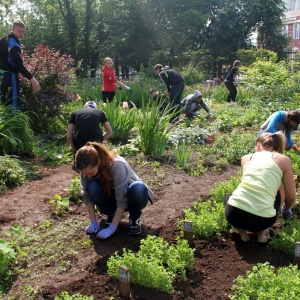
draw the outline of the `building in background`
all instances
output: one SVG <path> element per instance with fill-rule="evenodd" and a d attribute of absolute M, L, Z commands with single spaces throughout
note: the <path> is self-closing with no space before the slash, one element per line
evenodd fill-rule
<path fill-rule="evenodd" d="M 292 56 L 294 56 L 300 49 L 300 0 L 285 0 L 287 11 L 285 15 L 285 19 L 283 21 L 284 24 L 282 30 L 283 35 L 284 35 L 290 38 L 290 45 L 289 49 L 293 52 Z"/>

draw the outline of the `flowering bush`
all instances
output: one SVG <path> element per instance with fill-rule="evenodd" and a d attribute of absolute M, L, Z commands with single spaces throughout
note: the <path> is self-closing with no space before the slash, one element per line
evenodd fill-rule
<path fill-rule="evenodd" d="M 53 49 L 52 50 L 42 45 L 38 45 L 31 56 L 27 55 L 27 52 L 23 53 L 24 65 L 28 70 L 39 82 L 42 90 L 36 94 L 32 94 L 31 84 L 28 80 L 21 76 L 20 81 L 21 86 L 22 108 L 25 112 L 35 113 L 30 116 L 33 122 L 33 127 L 34 131 L 39 133 L 44 132 L 49 132 L 49 129 L 53 129 L 52 123 L 55 117 L 59 116 L 63 119 L 61 108 L 61 105 L 75 98 L 74 94 L 68 92 L 64 88 L 74 77 L 74 60 L 69 56 Z"/>

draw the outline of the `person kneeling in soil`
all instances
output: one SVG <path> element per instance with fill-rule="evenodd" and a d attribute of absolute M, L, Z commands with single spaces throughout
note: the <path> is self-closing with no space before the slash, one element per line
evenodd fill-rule
<path fill-rule="evenodd" d="M 152 191 L 138 176 L 132 169 L 125 159 L 105 148 L 102 144 L 95 142 L 89 142 L 78 150 L 75 156 L 75 164 L 80 172 L 80 181 L 82 189 L 82 193 L 89 215 L 91 222 L 86 229 L 86 233 L 91 234 L 95 233 L 99 239 L 106 239 L 116 231 L 125 210 L 129 212 L 129 225 L 128 234 L 132 235 L 136 235 L 141 233 L 140 217 L 143 209 L 147 206 L 148 201 L 152 202 L 154 195 Z M 101 213 L 106 215 L 105 229 L 100 230 L 96 217 L 95 210 L 95 204 Z"/>
<path fill-rule="evenodd" d="M 199 110 L 203 108 L 207 113 L 210 118 L 211 114 L 211 113 L 209 109 L 205 103 L 204 103 L 201 92 L 200 92 L 196 90 L 194 93 L 187 96 L 181 101 L 181 104 L 182 112 L 186 114 L 185 117 L 190 118 L 197 117 L 200 115 L 196 112 Z"/>
<path fill-rule="evenodd" d="M 228 221 L 232 225 L 231 234 L 233 239 L 238 238 L 245 242 L 250 241 L 247 231 L 253 232 L 257 232 L 257 240 L 261 243 L 266 243 L 270 237 L 269 232 L 272 225 L 276 222 L 281 199 L 279 190 L 283 182 L 284 189 L 286 194 L 284 206 L 281 210 L 283 218 L 287 219 L 291 217 L 292 213 L 291 209 L 295 201 L 296 195 L 291 160 L 282 154 L 285 147 L 286 139 L 282 133 L 278 132 L 274 134 L 270 133 L 264 133 L 257 137 L 256 142 L 255 153 L 246 155 L 242 159 L 241 164 L 243 171 L 241 182 L 237 188 L 230 197 L 225 208 L 225 215 Z"/>

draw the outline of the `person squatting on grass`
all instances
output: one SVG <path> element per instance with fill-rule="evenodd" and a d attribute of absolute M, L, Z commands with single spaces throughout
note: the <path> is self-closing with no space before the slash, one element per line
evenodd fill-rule
<path fill-rule="evenodd" d="M 149 91 L 149 93 L 152 98 L 157 104 L 161 102 L 161 104 L 160 111 L 163 112 L 166 108 L 169 102 L 168 99 L 167 95 L 165 93 L 161 93 L 155 89 L 154 88 L 150 88 Z"/>
<path fill-rule="evenodd" d="M 20 73 L 26 78 L 30 81 L 33 89 L 33 93 L 36 93 L 40 91 L 40 87 L 39 83 L 36 79 L 26 68 L 23 63 L 21 51 L 21 45 L 19 39 L 22 38 L 26 30 L 25 24 L 20 20 L 14 20 L 12 28 L 11 33 L 4 37 L 0 38 L 0 80 L 2 77 L 1 84 L 1 95 L 0 95 L 2 104 L 11 104 L 13 107 L 18 108 L 21 106 L 20 91 L 20 85 L 19 80 L 18 73 Z"/>
<path fill-rule="evenodd" d="M 297 110 L 292 110 L 287 112 L 283 111 L 279 111 L 275 112 L 271 115 L 269 117 L 262 125 L 258 134 L 259 135 L 265 132 L 275 133 L 276 132 L 281 131 L 285 134 L 286 138 L 286 143 L 285 150 L 289 150 L 292 149 L 298 152 L 300 152 L 300 147 L 297 146 L 294 142 L 291 137 L 292 130 L 294 125 L 299 124 L 300 124 L 300 112 Z"/>
<path fill-rule="evenodd" d="M 133 235 L 141 234 L 140 215 L 150 200 L 151 204 L 154 196 L 152 191 L 138 176 L 132 169 L 126 160 L 117 154 L 110 151 L 101 144 L 94 142 L 90 142 L 78 150 L 75 156 L 75 165 L 80 171 L 80 181 L 82 189 L 82 195 L 88 211 L 91 223 L 86 227 L 86 233 L 91 234 L 95 233 L 98 239 L 106 239 L 116 231 L 125 210 L 129 212 L 129 223 L 128 234 Z M 101 213 L 106 215 L 105 229 L 100 230 L 96 217 L 95 210 L 95 204 Z"/>
<path fill-rule="evenodd" d="M 162 64 L 157 64 L 153 67 L 157 75 L 158 74 L 164 83 L 167 89 L 167 92 L 169 96 L 169 101 L 171 105 L 170 113 L 174 112 L 174 116 L 171 118 L 170 122 L 175 122 L 179 121 L 180 109 L 180 103 L 182 95 L 184 88 L 184 81 L 182 75 L 176 71 L 167 67 L 168 68 L 163 68 Z"/>
<path fill-rule="evenodd" d="M 231 102 L 231 99 L 234 103 L 236 100 L 237 92 L 236 83 L 235 79 L 238 74 L 238 69 L 241 64 L 242 63 L 238 60 L 235 60 L 233 64 L 233 66 L 228 72 L 226 76 L 224 81 L 225 85 L 229 92 L 229 94 L 227 98 L 227 102 Z"/>
<path fill-rule="evenodd" d="M 112 136 L 113 132 L 111 126 L 106 117 L 105 113 L 102 111 L 97 109 L 97 104 L 92 101 L 88 101 L 83 108 L 76 110 L 72 113 L 70 117 L 69 122 L 67 133 L 67 140 L 70 145 L 74 151 L 74 153 L 83 146 L 89 141 L 93 141 L 102 142 L 106 140 Z M 102 124 L 106 131 L 104 135 L 99 125 Z"/>
<path fill-rule="evenodd" d="M 203 100 L 201 92 L 200 93 L 197 89 L 194 93 L 187 96 L 181 101 L 181 104 L 182 112 L 185 113 L 185 117 L 188 118 L 198 117 L 200 115 L 196 112 L 199 110 L 203 108 L 207 113 L 210 118 L 211 114 L 211 113 L 209 109 Z"/>
<path fill-rule="evenodd" d="M 257 137 L 256 142 L 255 153 L 249 154 L 244 156 L 241 161 L 243 172 L 241 182 L 237 188 L 230 197 L 225 208 L 225 215 L 228 221 L 232 225 L 231 234 L 233 239 L 239 238 L 246 243 L 250 240 L 247 231 L 257 233 L 257 240 L 261 243 L 266 243 L 270 238 L 269 233 L 270 227 L 276 222 L 281 201 L 279 189 L 283 183 L 285 194 L 285 201 L 281 211 L 283 218 L 287 219 L 291 217 L 292 213 L 291 209 L 295 201 L 296 194 L 291 161 L 289 157 L 282 155 L 285 144 L 285 136 L 278 132 L 274 134 L 270 133 L 264 133 Z"/>
<path fill-rule="evenodd" d="M 105 57 L 103 61 L 102 72 L 102 82 L 103 80 L 102 89 L 102 96 L 103 102 L 107 101 L 112 102 L 115 96 L 116 87 L 123 88 L 127 90 L 131 90 L 131 88 L 125 85 L 121 82 L 119 81 L 115 75 L 115 71 L 113 65 L 113 60 L 109 57 Z"/>

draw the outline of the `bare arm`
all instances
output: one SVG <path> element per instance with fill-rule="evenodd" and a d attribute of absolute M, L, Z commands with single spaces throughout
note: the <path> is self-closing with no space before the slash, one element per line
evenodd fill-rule
<path fill-rule="evenodd" d="M 91 222 L 95 221 L 96 219 L 95 209 L 94 205 L 92 201 L 89 201 L 86 205 L 88 212 Z"/>
<path fill-rule="evenodd" d="M 121 87 L 124 88 L 127 86 L 125 85 L 121 82 L 120 81 L 116 81 L 116 84 Z"/>
<path fill-rule="evenodd" d="M 108 121 L 104 123 L 103 124 L 103 125 L 105 129 L 105 133 L 103 135 L 103 141 L 104 141 L 111 137 L 113 133 L 112 127 L 111 126 L 109 122 Z"/>
<path fill-rule="evenodd" d="M 119 224 L 125 210 L 125 209 L 118 207 L 117 208 L 115 212 L 114 217 L 112 221 L 113 225 L 114 224 L 117 228 Z"/>
<path fill-rule="evenodd" d="M 294 203 L 296 198 L 296 194 L 292 166 L 291 160 L 287 157 L 283 155 L 275 153 L 277 154 L 273 156 L 273 159 L 278 166 L 279 166 L 283 173 L 283 184 L 285 195 L 285 201 L 284 205 L 286 209 L 288 209 L 292 207 Z"/>

